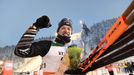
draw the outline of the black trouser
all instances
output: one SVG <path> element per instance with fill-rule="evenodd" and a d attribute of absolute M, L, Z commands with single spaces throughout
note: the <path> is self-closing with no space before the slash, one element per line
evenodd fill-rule
<path fill-rule="evenodd" d="M 63 75 L 86 75 L 86 73 L 82 73 L 78 74 L 73 73 L 67 74 L 66 73 Z"/>
<path fill-rule="evenodd" d="M 109 73 L 110 75 L 114 75 L 114 72 L 113 71 L 109 71 Z"/>
<path fill-rule="evenodd" d="M 86 75 L 86 73 L 82 73 L 82 70 L 81 69 L 77 69 L 75 70 L 69 70 L 65 71 L 64 75 Z"/>

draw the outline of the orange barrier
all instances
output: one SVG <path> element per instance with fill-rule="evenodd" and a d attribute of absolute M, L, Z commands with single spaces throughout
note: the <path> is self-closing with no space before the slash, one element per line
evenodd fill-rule
<path fill-rule="evenodd" d="M 91 66 L 99 56 L 105 52 L 107 48 L 111 46 L 121 35 L 125 32 L 128 27 L 128 26 L 125 22 L 125 18 L 123 18 L 122 16 L 119 18 L 118 19 L 107 33 L 100 43 L 98 45 L 96 49 L 94 50 L 93 51 L 91 55 L 90 57 L 89 55 L 89 57 L 85 62 L 80 65 L 80 66 L 83 70 L 83 73 L 88 67 L 92 67 Z"/>
<path fill-rule="evenodd" d="M 98 45 L 93 51 L 87 59 L 80 64 L 80 68 L 82 69 L 82 72 L 85 72 L 88 68 L 92 66 L 92 65 L 96 60 L 97 59 L 112 45 L 127 29 L 128 27 L 132 22 L 134 17 L 133 16 L 133 12 L 132 14 L 128 19 L 127 15 L 128 17 L 130 13 L 131 15 L 131 11 L 133 11 L 134 7 L 133 8 L 134 4 L 134 0 L 132 2 L 127 9 L 122 15 L 122 17 L 121 15 L 110 29 L 102 40 Z M 129 22 L 127 21 L 130 20 Z"/>

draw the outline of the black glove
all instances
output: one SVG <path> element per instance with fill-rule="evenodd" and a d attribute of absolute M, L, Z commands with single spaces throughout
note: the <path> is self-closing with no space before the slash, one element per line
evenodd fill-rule
<path fill-rule="evenodd" d="M 32 24 L 38 28 L 36 29 L 39 29 L 51 27 L 50 20 L 48 16 L 43 16 L 39 18 L 38 18 L 35 23 Z"/>

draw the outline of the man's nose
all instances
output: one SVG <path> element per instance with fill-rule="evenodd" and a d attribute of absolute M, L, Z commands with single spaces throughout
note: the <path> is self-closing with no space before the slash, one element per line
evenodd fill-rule
<path fill-rule="evenodd" d="M 63 31 L 68 32 L 69 32 L 69 30 L 67 28 Z"/>

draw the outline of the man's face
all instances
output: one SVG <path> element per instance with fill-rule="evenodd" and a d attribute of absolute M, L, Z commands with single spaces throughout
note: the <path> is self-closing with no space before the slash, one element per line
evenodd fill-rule
<path fill-rule="evenodd" d="M 62 36 L 70 36 L 72 32 L 71 27 L 66 25 L 63 25 L 59 30 L 58 34 Z"/>

